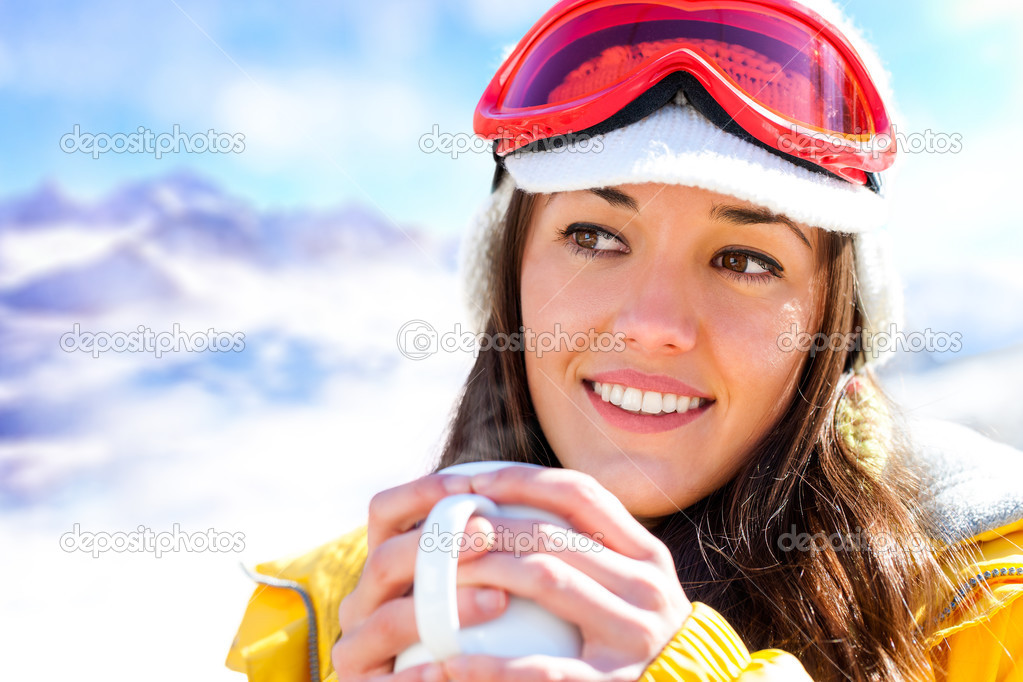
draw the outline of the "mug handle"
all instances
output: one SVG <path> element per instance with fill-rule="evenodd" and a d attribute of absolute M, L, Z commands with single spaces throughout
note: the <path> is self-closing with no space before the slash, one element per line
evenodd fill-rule
<path fill-rule="evenodd" d="M 475 494 L 457 494 L 443 498 L 434 506 L 424 522 L 415 564 L 413 599 L 417 629 L 421 641 L 436 661 L 442 661 L 461 653 L 458 637 L 460 625 L 457 609 L 457 586 L 458 544 L 456 537 L 464 532 L 470 517 L 479 512 L 498 515 L 498 507 L 491 499 Z M 424 539 L 431 533 L 437 534 L 431 548 L 427 549 Z M 450 538 L 450 544 L 443 544 L 446 533 Z"/>

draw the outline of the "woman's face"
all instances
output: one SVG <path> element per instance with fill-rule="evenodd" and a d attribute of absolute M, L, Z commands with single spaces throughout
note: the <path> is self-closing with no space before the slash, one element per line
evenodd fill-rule
<path fill-rule="evenodd" d="M 639 518 L 663 516 L 694 503 L 726 483 L 792 400 L 803 354 L 784 350 L 783 336 L 808 330 L 812 317 L 816 231 L 732 197 L 690 187 L 649 183 L 538 196 L 523 257 L 521 299 L 524 328 L 534 336 L 536 351 L 525 353 L 528 384 L 542 429 L 563 466 L 589 473 L 609 489 Z"/>

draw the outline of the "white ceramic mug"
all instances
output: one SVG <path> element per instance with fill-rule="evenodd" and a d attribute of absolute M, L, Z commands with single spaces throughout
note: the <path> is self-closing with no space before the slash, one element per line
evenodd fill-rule
<path fill-rule="evenodd" d="M 396 657 L 394 672 L 424 663 L 443 660 L 459 654 L 481 654 L 511 658 L 538 654 L 562 657 L 578 657 L 583 643 L 577 626 L 559 618 L 532 601 L 509 594 L 508 604 L 504 612 L 495 619 L 474 626 L 460 628 L 456 596 L 457 552 L 426 548 L 422 540 L 417 552 L 413 594 L 416 623 L 420 640 Z M 423 525 L 424 532 L 452 538 L 464 532 L 469 519 L 476 513 L 544 521 L 570 530 L 566 520 L 543 510 L 523 505 L 498 505 L 482 495 L 462 494 L 445 497 L 434 506 Z M 537 466 L 528 464 L 499 461 L 486 461 L 458 464 L 438 472 L 470 476 L 512 466 Z"/>

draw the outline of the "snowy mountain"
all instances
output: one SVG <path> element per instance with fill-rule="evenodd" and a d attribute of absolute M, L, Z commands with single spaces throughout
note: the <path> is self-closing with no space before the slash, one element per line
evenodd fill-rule
<path fill-rule="evenodd" d="M 294 264 L 297 260 L 323 262 L 336 257 L 365 258 L 390 250 L 447 259 L 456 244 L 438 240 L 412 226 L 397 226 L 379 212 L 354 204 L 323 212 L 303 211 L 259 213 L 248 201 L 229 195 L 213 183 L 195 175 L 179 173 L 137 183 L 116 190 L 98 202 L 86 204 L 73 199 L 54 183 L 47 183 L 29 195 L 0 202 L 0 258 L 4 251 L 3 245 L 19 234 L 30 233 L 39 241 L 48 233 L 67 231 L 104 233 L 131 230 L 139 240 L 161 247 L 173 254 L 233 258 L 269 265 Z"/>
<path fill-rule="evenodd" d="M 94 260 L 44 272 L 25 283 L 0 293 L 0 304 L 16 311 L 43 313 L 57 312 L 95 314 L 134 303 L 157 303 L 180 295 L 181 291 L 170 274 L 164 271 L 159 260 L 135 243 L 125 243 L 103 254 Z"/>
<path fill-rule="evenodd" d="M 0 204 L 0 232 L 8 229 L 29 230 L 39 226 L 46 226 L 74 220 L 89 223 L 93 218 L 90 210 L 85 210 L 63 191 L 59 185 L 53 182 L 43 183 L 35 192 L 22 197 L 12 198 Z"/>
<path fill-rule="evenodd" d="M 385 378 L 400 370 L 395 334 L 408 319 L 454 320 L 459 314 L 451 257 L 457 246 L 390 221 L 358 204 L 321 212 L 262 213 L 201 177 L 179 174 L 129 185 L 90 205 L 77 202 L 52 183 L 29 195 L 0 202 L 0 336 L 5 350 L 0 366 L 0 504 L 44 504 L 50 495 L 79 494 L 80 463 L 57 453 L 74 451 L 83 440 L 97 445 L 107 463 L 137 461 L 155 446 L 148 439 L 123 433 L 125 424 L 111 417 L 124 409 L 139 409 L 137 425 L 160 421 L 161 415 L 147 410 L 181 391 L 192 392 L 191 404 L 203 403 L 221 414 L 225 422 L 248 419 L 250 411 L 270 405 L 318 403 L 334 386 Z M 176 343 L 171 352 L 81 351 L 90 338 L 69 336 L 74 329 L 127 342 L 148 333 Z M 236 338 L 243 347 L 227 352 L 195 351 L 210 338 Z"/>

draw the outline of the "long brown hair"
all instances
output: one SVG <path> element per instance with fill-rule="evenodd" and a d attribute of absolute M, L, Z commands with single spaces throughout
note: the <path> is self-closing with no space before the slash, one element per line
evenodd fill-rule
<path fill-rule="evenodd" d="M 869 373 L 860 372 L 859 380 L 892 419 L 890 429 L 875 424 L 873 449 L 884 451 L 884 476 L 850 439 L 838 436 L 835 414 L 845 414 L 844 381 L 862 361 L 862 349 L 831 345 L 804 358 L 795 396 L 774 428 L 754 447 L 743 468 L 729 483 L 688 508 L 661 519 L 652 531 L 672 550 L 679 579 L 690 600 L 705 602 L 726 616 L 751 649 L 781 648 L 797 656 L 814 680 L 908 680 L 928 677 L 932 666 L 923 644 L 933 628 L 939 596 L 951 589 L 932 551 L 914 551 L 931 530 L 915 510 L 920 486 L 905 458 L 908 446 L 900 440 L 894 409 Z M 540 428 L 528 390 L 523 352 L 481 351 L 465 385 L 437 469 L 467 460 L 498 459 L 561 467 Z M 522 257 L 537 196 L 515 189 L 500 234 L 487 247 L 490 271 L 487 334 L 518 332 L 522 323 L 519 292 Z M 817 246 L 817 328 L 822 334 L 852 334 L 859 329 L 853 245 L 851 236 L 821 230 Z M 819 539 L 809 551 L 795 551 L 795 537 Z"/>

